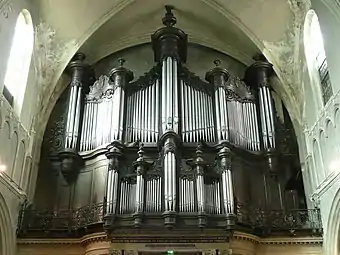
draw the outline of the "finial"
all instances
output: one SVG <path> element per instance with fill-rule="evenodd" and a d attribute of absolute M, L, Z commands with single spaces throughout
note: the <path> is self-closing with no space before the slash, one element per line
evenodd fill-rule
<path fill-rule="evenodd" d="M 143 143 L 139 143 L 138 157 L 138 161 L 139 161 L 143 160 L 144 152 L 143 147 L 144 149 L 144 144 Z"/>
<path fill-rule="evenodd" d="M 268 62 L 268 61 L 265 56 L 261 53 L 258 53 L 252 58 L 256 61 Z"/>
<path fill-rule="evenodd" d="M 85 54 L 80 52 L 78 52 L 73 56 L 72 60 L 74 61 L 79 60 L 80 61 L 84 61 L 86 58 Z"/>
<path fill-rule="evenodd" d="M 203 154 L 202 150 L 202 146 L 201 142 L 197 144 L 196 153 L 197 158 L 201 158 Z"/>
<path fill-rule="evenodd" d="M 163 24 L 167 27 L 171 27 L 175 25 L 177 21 L 172 12 L 172 11 L 174 8 L 174 7 L 169 5 L 165 5 L 166 13 L 163 19 L 162 20 Z"/>
<path fill-rule="evenodd" d="M 123 66 L 126 61 L 124 58 L 120 58 L 119 57 L 118 62 L 121 68 Z"/>
<path fill-rule="evenodd" d="M 215 65 L 217 67 L 221 65 L 221 60 L 219 59 L 215 59 L 213 62 Z"/>

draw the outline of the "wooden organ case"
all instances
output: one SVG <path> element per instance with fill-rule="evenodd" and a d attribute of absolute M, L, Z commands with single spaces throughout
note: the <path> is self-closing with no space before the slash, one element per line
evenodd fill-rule
<path fill-rule="evenodd" d="M 264 212 L 300 208 L 301 204 L 288 202 L 303 198 L 304 194 L 285 199 L 285 185 L 290 181 L 283 172 L 291 168 L 291 162 L 297 161 L 297 152 L 284 145 L 296 143 L 294 135 L 287 135 L 285 127 L 277 118 L 269 80 L 273 72 L 272 65 L 261 56 L 247 69 L 244 80 L 229 73 L 219 60 L 214 61 L 215 67 L 206 73 L 206 82 L 189 71 L 186 65 L 188 37 L 186 33 L 174 26 L 177 21 L 168 7 L 163 21 L 164 27 L 156 31 L 151 37 L 155 63 L 154 67 L 146 74 L 136 79 L 131 71 L 124 67 L 124 59 L 108 75 L 101 75 L 95 80 L 90 67 L 85 64 L 84 55 L 78 53 L 67 66 L 72 78 L 69 88 L 64 94 L 56 114 L 61 121 L 50 124 L 53 129 L 53 152 L 49 156 L 53 166 L 60 169 L 69 186 L 75 185 L 78 173 L 98 157 L 106 158 L 105 184 L 102 209 L 97 212 L 103 215 L 104 228 L 113 240 L 122 240 L 132 234 L 139 234 L 133 239 L 145 240 L 145 236 L 153 236 L 164 241 L 179 239 L 184 242 L 206 239 L 227 240 L 235 229 L 263 233 L 269 223 Z"/>

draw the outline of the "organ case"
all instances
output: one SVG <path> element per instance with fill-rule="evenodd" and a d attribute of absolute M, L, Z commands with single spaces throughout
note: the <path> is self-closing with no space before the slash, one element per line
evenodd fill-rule
<path fill-rule="evenodd" d="M 105 194 L 102 194 L 104 203 L 104 226 L 109 233 L 117 231 L 119 227 L 126 228 L 134 227 L 147 228 L 164 225 L 170 229 L 192 228 L 233 230 L 237 221 L 246 217 L 244 211 L 271 209 L 266 178 L 278 173 L 277 156 L 280 152 L 275 148 L 277 143 L 275 109 L 272 101 L 269 80 L 272 70 L 271 64 L 262 58 L 257 58 L 253 65 L 248 68 L 244 80 L 228 72 L 219 60 L 214 61 L 214 67 L 206 73 L 205 81 L 193 73 L 186 67 L 187 51 L 187 35 L 181 30 L 174 27 L 176 20 L 172 13 L 169 7 L 163 21 L 164 26 L 151 36 L 155 62 L 154 68 L 135 80 L 133 73 L 124 66 L 124 60 L 120 58 L 118 67 L 112 69 L 109 75 L 102 74 L 88 87 L 81 85 L 86 72 L 77 70 L 72 77 L 66 126 L 64 130 L 65 142 L 59 154 L 62 162 L 66 159 L 80 158 L 85 163 L 105 154 L 107 161 Z M 64 154 L 71 145 L 73 154 Z M 262 184 L 251 183 L 252 176 Z M 84 58 L 78 57 L 77 61 L 83 62 Z M 250 194 L 257 189 L 259 194 Z M 70 66 L 75 66 L 74 59 Z M 246 188 L 247 182 L 252 187 Z"/>

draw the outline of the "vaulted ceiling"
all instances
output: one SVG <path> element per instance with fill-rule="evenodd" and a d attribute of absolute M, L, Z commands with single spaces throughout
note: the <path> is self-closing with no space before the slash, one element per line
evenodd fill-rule
<path fill-rule="evenodd" d="M 299 82 L 295 77 L 296 67 L 299 62 L 299 46 L 301 39 L 301 32 L 305 14 L 309 7 L 308 0 L 173 0 L 71 0 L 38 0 L 41 19 L 55 32 L 55 40 L 59 46 L 54 48 L 56 60 L 52 69 L 54 74 L 48 83 L 53 85 L 43 91 L 43 98 L 48 101 L 42 103 L 42 111 L 50 112 L 51 108 L 48 103 L 51 97 L 55 99 L 66 85 L 61 82 L 57 82 L 69 60 L 76 51 L 80 50 L 88 56 L 88 61 L 92 63 L 118 50 L 131 46 L 150 41 L 150 35 L 157 29 L 162 26 L 161 19 L 164 14 L 164 6 L 168 4 L 174 6 L 174 13 L 178 21 L 177 26 L 189 34 L 189 40 L 218 50 L 228 54 L 249 66 L 255 53 L 263 52 L 274 65 L 277 74 L 280 81 L 275 88 L 286 101 L 289 109 L 298 119 L 301 111 L 298 102 L 302 95 L 301 89 L 294 85 Z"/>

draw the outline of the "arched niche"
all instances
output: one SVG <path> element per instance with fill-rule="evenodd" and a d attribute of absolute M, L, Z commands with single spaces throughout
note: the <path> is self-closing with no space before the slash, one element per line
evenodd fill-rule
<path fill-rule="evenodd" d="M 0 192 L 0 254 L 13 255 L 15 254 L 15 234 L 13 226 L 12 228 L 12 223 L 11 218 L 8 207 L 4 198 Z"/>
<path fill-rule="evenodd" d="M 24 165 L 25 151 L 25 145 L 24 141 L 21 141 L 19 144 L 17 151 L 17 153 L 15 165 L 13 172 L 13 179 L 15 183 L 20 184 L 20 180 L 22 173 Z"/>
<path fill-rule="evenodd" d="M 10 123 L 6 121 L 3 126 L 2 130 L 0 132 L 0 141 L 2 141 L 2 146 L 0 146 L 0 165 L 4 166 L 4 169 L 6 173 L 9 177 L 12 177 L 13 173 L 13 169 L 18 143 L 18 137 L 16 132 L 12 132 Z"/>
<path fill-rule="evenodd" d="M 24 9 L 18 15 L 16 23 L 9 56 L 6 70 L 4 83 L 7 93 L 5 93 L 7 99 L 14 109 L 18 116 L 20 114 L 24 98 L 26 88 L 29 69 L 32 55 L 33 51 L 34 39 L 34 32 L 31 15 L 28 10 Z"/>
<path fill-rule="evenodd" d="M 335 255 L 339 254 L 340 250 L 340 216 L 339 218 L 340 212 L 340 190 L 338 190 L 335 195 L 333 200 L 332 201 L 332 205 L 329 214 L 326 229 L 326 231 L 324 235 L 325 240 L 324 247 L 324 254 Z"/>
<path fill-rule="evenodd" d="M 318 178 L 317 183 L 319 183 L 323 180 L 324 174 L 323 172 L 322 157 L 320 150 L 320 145 L 316 139 L 314 139 L 313 142 L 312 146 L 313 152 L 313 156 L 312 154 L 314 166 L 314 171 L 316 172 L 317 180 Z M 320 135 L 321 137 L 321 134 Z"/>

